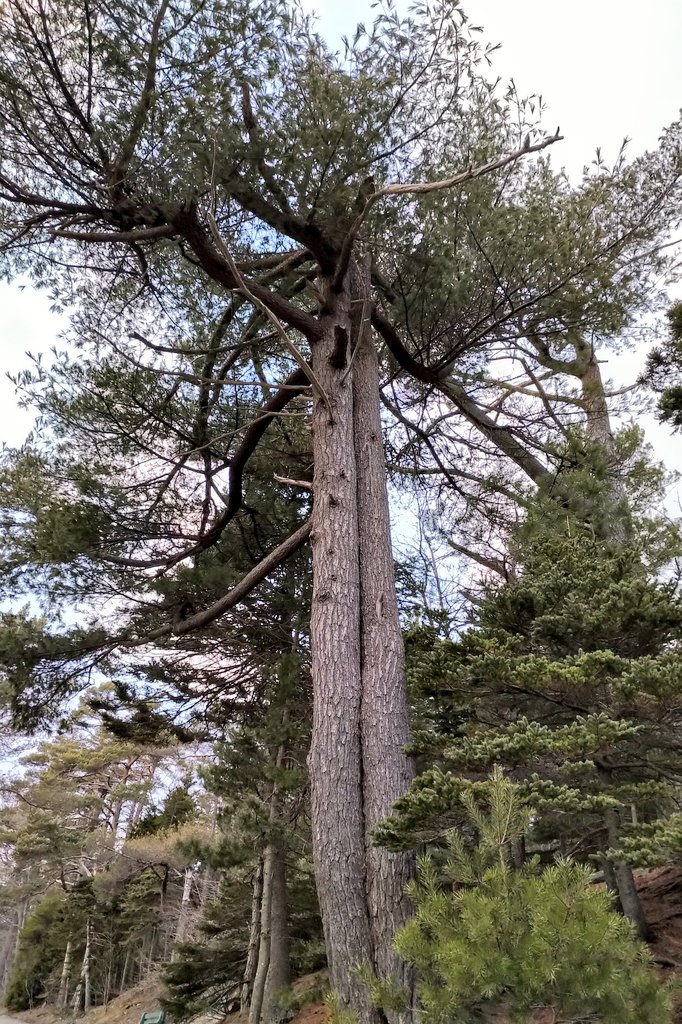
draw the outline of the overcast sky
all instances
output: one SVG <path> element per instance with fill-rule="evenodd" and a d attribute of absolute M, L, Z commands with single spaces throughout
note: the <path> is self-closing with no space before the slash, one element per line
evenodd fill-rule
<path fill-rule="evenodd" d="M 495 70 L 504 78 L 513 77 L 521 94 L 541 93 L 547 105 L 547 129 L 560 125 L 565 141 L 552 150 L 552 159 L 575 174 L 592 159 L 598 144 L 607 159 L 614 158 L 625 135 L 631 138 L 631 156 L 655 145 L 661 129 L 678 117 L 682 101 L 682 0 L 571 0 L 570 4 L 547 0 L 471 0 L 463 5 L 473 23 L 483 25 L 487 41 L 503 44 L 495 59 Z M 4 371 L 15 372 L 27 363 L 25 350 L 36 352 L 54 345 L 61 321 L 50 313 L 47 297 L 13 285 L 0 285 L 0 343 Z M 308 6 L 319 14 L 323 33 L 330 39 L 352 32 L 358 20 L 370 21 L 374 12 L 368 0 L 306 0 Z M 21 441 L 30 425 L 30 416 L 18 410 L 12 385 L 4 377 L 0 379 L 0 439 L 13 445 Z M 682 445 L 647 419 L 645 424 L 659 455 L 682 471 Z M 629 377 L 632 356 L 626 359 L 616 376 Z"/>

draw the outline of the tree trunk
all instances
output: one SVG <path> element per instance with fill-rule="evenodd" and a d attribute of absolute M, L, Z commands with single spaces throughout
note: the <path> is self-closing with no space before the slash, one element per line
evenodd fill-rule
<path fill-rule="evenodd" d="M 269 962 L 261 1013 L 261 1019 L 267 1024 L 278 1024 L 283 1020 L 282 1010 L 277 1005 L 276 998 L 290 983 L 290 959 L 285 857 L 283 849 L 279 846 L 273 846 L 271 853 L 270 929 Z"/>
<path fill-rule="evenodd" d="M 61 1010 L 67 1006 L 68 1000 L 68 993 L 72 964 L 72 943 L 70 938 L 67 942 L 63 963 L 60 981 L 60 986 L 57 1001 L 57 1008 Z"/>
<path fill-rule="evenodd" d="M 112 950 L 109 957 L 107 967 L 102 997 L 102 1004 L 105 1008 L 110 1000 L 113 972 L 114 955 Z"/>
<path fill-rule="evenodd" d="M 174 941 L 174 946 L 171 958 L 172 962 L 177 959 L 177 946 L 183 942 L 184 943 L 190 909 L 190 901 L 194 872 L 192 867 L 188 866 L 185 870 L 183 891 Z"/>
<path fill-rule="evenodd" d="M 378 357 L 368 327 L 371 305 L 367 271 L 354 266 L 349 275 L 354 301 L 352 308 L 347 288 L 335 295 L 328 285 L 325 295 L 333 315 L 314 351 L 314 369 L 326 398 L 315 392 L 313 418 L 314 481 L 312 638 L 314 710 L 310 762 L 314 861 L 332 985 L 343 1006 L 351 1007 L 362 1024 L 378 1019 L 367 990 L 355 973 L 356 966 L 370 967 L 381 979 L 406 985 L 411 1002 L 412 975 L 392 950 L 394 934 L 410 913 L 404 889 L 412 874 L 413 859 L 409 854 L 394 855 L 373 846 L 373 831 L 407 789 L 414 773 L 404 750 L 409 737 L 402 643 L 396 596 L 380 410 Z"/>
<path fill-rule="evenodd" d="M 265 990 L 270 960 L 271 919 L 272 905 L 273 859 L 273 845 L 269 843 L 265 850 L 263 858 L 263 879 L 260 918 L 259 941 L 258 957 L 249 1010 L 249 1024 L 260 1024 L 264 1005 Z"/>
<path fill-rule="evenodd" d="M 260 935 L 260 919 L 262 900 L 263 878 L 263 861 L 261 857 L 253 881 L 251 919 L 247 956 L 240 996 L 240 1010 L 242 1014 L 249 1004 L 251 989 L 254 981 L 257 964 Z"/>
<path fill-rule="evenodd" d="M 611 877 L 615 878 L 620 905 L 624 915 L 633 925 L 639 938 L 646 942 L 650 936 L 650 930 L 644 914 L 636 887 L 632 870 L 626 862 L 619 860 L 609 861 L 612 873 Z M 605 821 L 609 846 L 613 848 L 618 846 L 619 838 L 619 816 L 616 807 L 609 807 L 605 812 Z"/>
<path fill-rule="evenodd" d="M 78 983 L 73 997 L 72 1004 L 73 1013 L 78 1014 L 82 1009 L 87 1013 L 91 1007 L 90 966 L 91 936 L 91 931 L 90 920 L 86 921 L 85 948 Z"/>
<path fill-rule="evenodd" d="M 374 958 L 372 965 L 378 977 L 407 986 L 412 1003 L 412 972 L 392 948 L 396 930 L 405 923 L 411 912 L 405 889 L 415 869 L 412 853 L 392 854 L 374 844 L 373 831 L 391 811 L 394 802 L 406 793 L 414 775 L 413 765 L 405 753 L 409 732 L 403 645 L 398 610 L 391 539 L 387 478 L 381 421 L 379 360 L 369 324 L 370 272 L 357 267 L 353 271 L 356 350 L 353 357 L 354 439 L 356 456 L 360 563 L 362 700 L 361 707 L 362 777 L 368 899 Z"/>
<path fill-rule="evenodd" d="M 331 984 L 343 1006 L 352 1007 L 362 1024 L 375 1018 L 368 992 L 354 973 L 354 966 L 374 963 L 366 888 L 365 830 L 362 785 L 361 711 L 362 691 L 360 630 L 360 579 L 355 450 L 353 440 L 353 391 L 350 375 L 344 379 L 350 354 L 350 308 L 347 290 L 337 295 L 326 281 L 325 300 L 334 315 L 327 318 L 326 330 L 314 348 L 314 370 L 326 397 L 315 390 L 313 405 L 314 500 L 312 540 L 313 560 L 313 594 L 311 616 L 313 707 L 312 745 L 309 755 L 313 854 L 316 880 L 328 956 Z"/>
<path fill-rule="evenodd" d="M 90 970 L 91 958 L 91 924 L 89 918 L 86 924 L 86 945 L 83 962 L 83 1004 L 84 1012 L 86 1013 L 92 1008 L 91 991 L 91 974 Z"/>
<path fill-rule="evenodd" d="M 610 467 L 616 468 L 616 453 L 608 403 L 598 361 L 591 345 L 583 343 L 576 345 L 576 353 L 582 365 L 580 377 L 586 421 L 586 433 L 591 440 L 600 446 Z M 636 887 L 631 867 L 625 861 L 613 861 L 605 871 L 605 877 L 616 883 L 619 903 L 625 917 L 631 921 L 641 939 L 646 940 L 649 935 L 649 930 Z M 629 532 L 626 519 L 621 516 L 612 516 L 610 520 L 610 539 L 619 544 L 627 544 Z M 608 808 L 605 817 L 609 846 L 614 847 L 618 846 L 619 826 L 619 814 L 616 808 Z M 626 502 L 627 498 L 621 480 L 616 477 L 614 472 L 610 479 L 611 497 L 616 501 Z"/>
<path fill-rule="evenodd" d="M 120 996 L 125 989 L 125 988 L 130 960 L 130 950 L 126 949 L 118 992 Z"/>
<path fill-rule="evenodd" d="M 582 392 L 582 406 L 585 413 L 585 427 L 588 438 L 602 447 L 609 460 L 614 456 L 614 438 L 610 420 L 610 414 L 599 363 L 592 345 L 587 342 L 582 341 L 575 343 L 576 356 L 580 366 L 579 378 Z"/>
<path fill-rule="evenodd" d="M 262 1021 L 271 1021 L 273 1013 L 272 997 L 289 982 L 289 959 L 286 893 L 285 865 L 283 852 L 280 847 L 280 837 L 275 834 L 280 821 L 280 797 L 277 780 L 275 778 L 270 798 L 269 819 L 270 837 L 263 856 L 263 864 L 258 957 L 249 1012 L 249 1024 L 258 1024 Z M 275 762 L 276 769 L 282 768 L 286 751 L 282 744 L 277 751 Z"/>
<path fill-rule="evenodd" d="M 613 863 L 606 858 L 602 858 L 602 867 L 606 888 L 611 894 L 613 898 L 613 905 L 615 910 L 620 914 L 624 914 L 619 892 L 617 879 Z"/>
<path fill-rule="evenodd" d="M 22 924 L 23 912 L 21 906 L 17 908 L 15 918 L 9 922 L 3 933 L 2 948 L 0 954 L 0 992 L 4 992 L 7 985 L 14 960 L 18 951 L 19 939 Z"/>

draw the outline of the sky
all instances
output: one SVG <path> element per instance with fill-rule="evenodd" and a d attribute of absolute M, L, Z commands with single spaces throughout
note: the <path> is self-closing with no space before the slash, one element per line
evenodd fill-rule
<path fill-rule="evenodd" d="M 547 0 L 466 0 L 463 5 L 472 23 L 484 26 L 484 39 L 502 45 L 495 58 L 494 71 L 505 79 L 513 77 L 521 94 L 541 93 L 545 102 L 548 130 L 560 126 L 565 140 L 553 149 L 552 158 L 575 176 L 592 159 L 598 145 L 607 160 L 615 158 L 623 138 L 629 136 L 631 156 L 655 146 L 660 130 L 678 117 L 682 101 L 682 2 L 678 0 L 571 0 L 570 4 Z M 0 285 L 0 350 L 3 370 L 13 373 L 27 364 L 25 352 L 47 350 L 56 340 L 63 321 L 50 312 L 47 296 L 15 285 Z M 306 5 L 319 15 L 321 32 L 331 41 L 352 32 L 358 21 L 370 21 L 374 10 L 368 0 L 305 0 Z M 13 387 L 5 377 L 0 377 L 0 442 L 19 444 L 30 427 L 31 415 L 18 409 Z M 659 454 L 672 467 L 682 470 L 682 446 L 648 417 L 642 420 Z M 618 366 L 608 367 L 617 379 L 631 378 L 637 358 L 627 355 Z"/>

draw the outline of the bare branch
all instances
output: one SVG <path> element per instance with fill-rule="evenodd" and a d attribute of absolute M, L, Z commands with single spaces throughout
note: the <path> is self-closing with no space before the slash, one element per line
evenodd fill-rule
<path fill-rule="evenodd" d="M 208 607 L 174 624 L 168 624 L 134 641 L 122 642 L 125 647 L 139 647 L 170 635 L 184 635 L 209 625 L 250 594 L 253 589 L 267 578 L 271 572 L 284 562 L 305 544 L 311 532 L 311 521 L 307 520 L 304 524 L 251 569 L 228 593 Z"/>
<path fill-rule="evenodd" d="M 248 298 L 256 308 L 260 310 L 272 325 L 285 346 L 306 376 L 324 403 L 331 419 L 333 415 L 330 400 L 308 362 L 290 338 L 280 321 L 272 310 L 250 290 L 223 241 L 220 235 L 214 218 L 209 211 L 207 218 L 212 234 L 217 245 L 236 281 L 236 289 Z"/>
<path fill-rule="evenodd" d="M 129 231 L 110 232 L 102 231 L 77 231 L 65 228 L 52 228 L 49 233 L 54 237 L 59 237 L 73 240 L 91 242 L 140 242 L 172 237 L 177 233 L 175 228 L 169 224 Z"/>
<path fill-rule="evenodd" d="M 384 186 L 370 195 L 351 227 L 343 243 L 334 279 L 334 288 L 339 287 L 347 271 L 353 246 L 361 227 L 372 208 L 383 197 L 395 195 L 422 195 L 441 190 L 447 189 L 508 166 L 527 154 L 538 152 L 563 139 L 557 127 L 557 133 L 536 143 L 530 143 L 530 136 L 527 136 L 522 146 L 507 155 L 474 167 L 471 166 L 451 177 L 431 182 L 411 183 L 396 183 Z"/>
<path fill-rule="evenodd" d="M 273 479 L 277 482 L 286 485 L 294 486 L 312 492 L 313 488 L 311 481 L 301 480 L 297 480 L 291 479 L 274 474 Z"/>

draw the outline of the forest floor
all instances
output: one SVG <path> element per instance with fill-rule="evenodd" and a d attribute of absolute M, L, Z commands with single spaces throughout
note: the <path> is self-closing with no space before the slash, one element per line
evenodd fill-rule
<path fill-rule="evenodd" d="M 644 910 L 652 931 L 651 948 L 654 959 L 666 977 L 673 978 L 682 984 L 682 868 L 673 867 L 636 872 L 636 880 Z M 138 1024 L 143 1013 L 158 1008 L 163 987 L 157 977 L 152 978 L 128 990 L 104 1007 L 97 1007 L 79 1020 L 79 1024 Z M 327 1013 L 323 1004 L 314 998 L 320 989 L 321 975 L 317 974 L 300 979 L 292 986 L 301 1006 L 289 1024 L 327 1024 Z M 0 1024 L 60 1024 L 68 1018 L 57 1014 L 52 1007 L 44 1006 L 0 1019 Z M 226 1018 L 221 1024 L 244 1024 L 244 1018 L 237 1013 Z M 551 1011 L 540 1011 L 534 1024 L 548 1024 Z M 217 1024 L 219 1018 L 207 1016 L 195 1019 L 194 1024 Z M 682 1024 L 682 1000 L 680 998 L 674 1024 Z M 310 1001 L 306 1001 L 306 992 L 311 995 Z"/>
<path fill-rule="evenodd" d="M 113 999 L 105 1006 L 99 1006 L 90 1011 L 79 1019 L 79 1024 L 138 1024 L 143 1013 L 159 1009 L 159 999 L 164 988 L 157 976 L 151 976 L 149 979 L 127 990 L 121 995 Z M 71 1014 L 59 1014 L 52 1005 L 45 1005 L 11 1015 L 14 1021 L 24 1022 L 24 1024 L 55 1024 L 62 1021 L 73 1020 Z"/>
<path fill-rule="evenodd" d="M 153 974 L 149 979 L 127 990 L 121 995 L 113 999 L 105 1006 L 96 1007 L 78 1019 L 78 1024 L 138 1024 L 143 1013 L 161 1008 L 159 1003 L 163 990 L 162 982 Z M 295 981 L 292 987 L 293 994 L 302 1006 L 288 1024 L 325 1024 L 327 1015 L 324 1005 L 316 1000 L 317 994 L 324 986 L 326 972 L 318 972 Z M 3 1017 L 0 1013 L 0 1024 L 72 1024 L 73 1018 L 70 1013 L 59 1014 L 52 1005 L 45 1005 Z M 191 1024 L 246 1024 L 247 1016 L 236 1013 L 223 1018 L 216 1015 L 207 1015 L 194 1018 Z M 171 1019 L 168 1015 L 166 1019 L 170 1023 Z"/>

